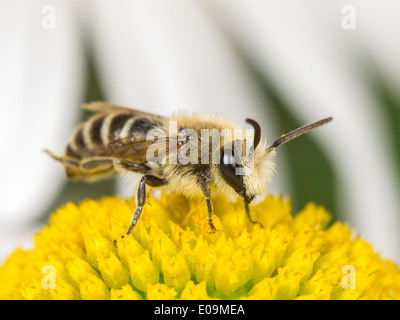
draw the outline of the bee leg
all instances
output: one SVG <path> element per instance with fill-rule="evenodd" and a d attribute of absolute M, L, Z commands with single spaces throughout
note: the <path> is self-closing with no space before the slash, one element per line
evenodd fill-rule
<path fill-rule="evenodd" d="M 48 149 L 44 149 L 43 151 L 48 154 L 55 160 L 60 162 L 64 165 L 66 165 L 74 167 L 79 167 L 79 160 L 74 159 L 69 157 L 63 156 L 58 156 L 53 153 L 49 150 Z"/>
<path fill-rule="evenodd" d="M 200 187 L 201 187 L 203 193 L 206 198 L 207 207 L 208 211 L 208 222 L 210 226 L 212 234 L 213 233 L 217 231 L 217 230 L 213 223 L 212 216 L 213 212 L 212 203 L 210 197 L 210 189 L 207 181 L 206 174 L 202 173 L 200 173 L 199 178 Z"/>
<path fill-rule="evenodd" d="M 118 166 L 131 171 L 136 171 L 149 169 L 147 166 L 120 159 L 116 159 L 111 157 L 92 157 L 81 161 L 80 166 L 81 170 L 87 173 L 94 173 L 103 171 L 110 170 Z"/>
<path fill-rule="evenodd" d="M 245 203 L 245 209 L 247 216 L 249 220 L 252 224 L 259 224 L 263 229 L 263 226 L 261 222 L 256 221 L 252 220 L 251 215 L 250 217 L 250 212 L 249 203 Z"/>
<path fill-rule="evenodd" d="M 137 195 L 138 203 L 132 222 L 127 232 L 127 236 L 128 235 L 130 234 L 137 223 L 142 211 L 144 205 L 146 200 L 146 184 L 153 187 L 162 186 L 167 184 L 167 181 L 158 177 L 150 175 L 144 175 L 140 181 L 139 184 Z"/>

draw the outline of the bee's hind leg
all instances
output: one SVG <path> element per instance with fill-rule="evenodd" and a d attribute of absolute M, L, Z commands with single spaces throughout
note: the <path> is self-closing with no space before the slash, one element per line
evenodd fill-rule
<path fill-rule="evenodd" d="M 133 229 L 136 225 L 140 216 L 144 205 L 146 201 L 146 183 L 150 186 L 155 187 L 162 186 L 167 184 L 167 181 L 158 177 L 150 175 L 144 175 L 140 181 L 139 184 L 137 195 L 137 199 L 138 203 L 132 222 L 126 234 L 128 235 L 131 233 Z"/>
<path fill-rule="evenodd" d="M 80 164 L 79 160 L 65 156 L 58 156 L 54 154 L 54 153 L 47 149 L 44 149 L 43 151 L 48 154 L 55 160 L 60 162 L 64 165 L 66 166 L 79 167 L 80 165 Z"/>

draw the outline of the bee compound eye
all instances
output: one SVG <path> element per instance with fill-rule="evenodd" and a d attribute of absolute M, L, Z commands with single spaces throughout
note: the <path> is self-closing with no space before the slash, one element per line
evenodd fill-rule
<path fill-rule="evenodd" d="M 228 148 L 222 148 L 220 156 L 220 170 L 222 175 L 224 179 L 232 188 L 237 189 L 241 187 L 243 179 L 242 175 L 237 174 L 237 168 L 241 166 L 239 161 L 236 158 L 232 149 Z"/>

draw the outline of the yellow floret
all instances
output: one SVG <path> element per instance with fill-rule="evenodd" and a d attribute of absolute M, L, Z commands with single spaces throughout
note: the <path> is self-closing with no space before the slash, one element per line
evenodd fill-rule
<path fill-rule="evenodd" d="M 311 203 L 298 213 L 293 216 L 290 200 L 282 197 L 267 196 L 263 201 L 250 207 L 252 218 L 262 223 L 263 227 L 250 223 L 242 205 L 230 203 L 221 198 L 213 198 L 215 234 L 210 232 L 207 209 L 202 201 L 189 199 L 175 194 L 163 194 L 159 201 L 149 197 L 138 224 L 129 236 L 124 236 L 131 220 L 134 201 L 110 197 L 97 200 L 87 200 L 78 205 L 68 203 L 51 215 L 49 223 L 34 237 L 35 245 L 32 250 L 17 249 L 0 268 L 0 299 L 280 299 L 400 299 L 400 271 L 392 261 L 382 259 L 373 249 L 372 245 L 354 235 L 347 225 L 336 221 L 331 224 L 331 216 L 324 207 Z"/>

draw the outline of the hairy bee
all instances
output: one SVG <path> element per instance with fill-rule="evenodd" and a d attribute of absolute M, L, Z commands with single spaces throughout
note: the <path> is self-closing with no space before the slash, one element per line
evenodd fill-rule
<path fill-rule="evenodd" d="M 137 198 L 137 206 L 127 234 L 131 233 L 137 223 L 146 200 L 146 185 L 153 187 L 167 186 L 173 191 L 182 193 L 194 197 L 204 197 L 208 211 L 208 222 L 212 232 L 216 231 L 212 218 L 211 185 L 215 186 L 215 191 L 223 194 L 231 201 L 244 200 L 246 212 L 251 222 L 257 223 L 250 218 L 249 205 L 255 196 L 264 193 L 273 176 L 275 148 L 294 138 L 311 131 L 331 121 L 331 117 L 304 126 L 283 135 L 268 147 L 261 139 L 261 128 L 255 120 L 245 119 L 253 128 L 250 135 L 237 137 L 228 133 L 232 131 L 243 133 L 243 129 L 239 125 L 225 117 L 217 115 L 176 113 L 170 117 L 166 117 L 101 102 L 92 102 L 82 107 L 97 113 L 87 121 L 78 125 L 66 147 L 64 156 L 57 156 L 45 149 L 51 156 L 65 167 L 67 178 L 71 180 L 85 180 L 90 181 L 128 172 L 135 172 L 143 175 L 138 185 Z M 209 135 L 204 138 L 203 132 L 223 132 L 214 139 L 214 135 Z M 187 154 L 194 150 L 194 156 L 188 158 Z M 175 124 L 176 129 L 171 131 L 171 123 Z M 176 155 L 181 156 L 178 161 Z"/>

